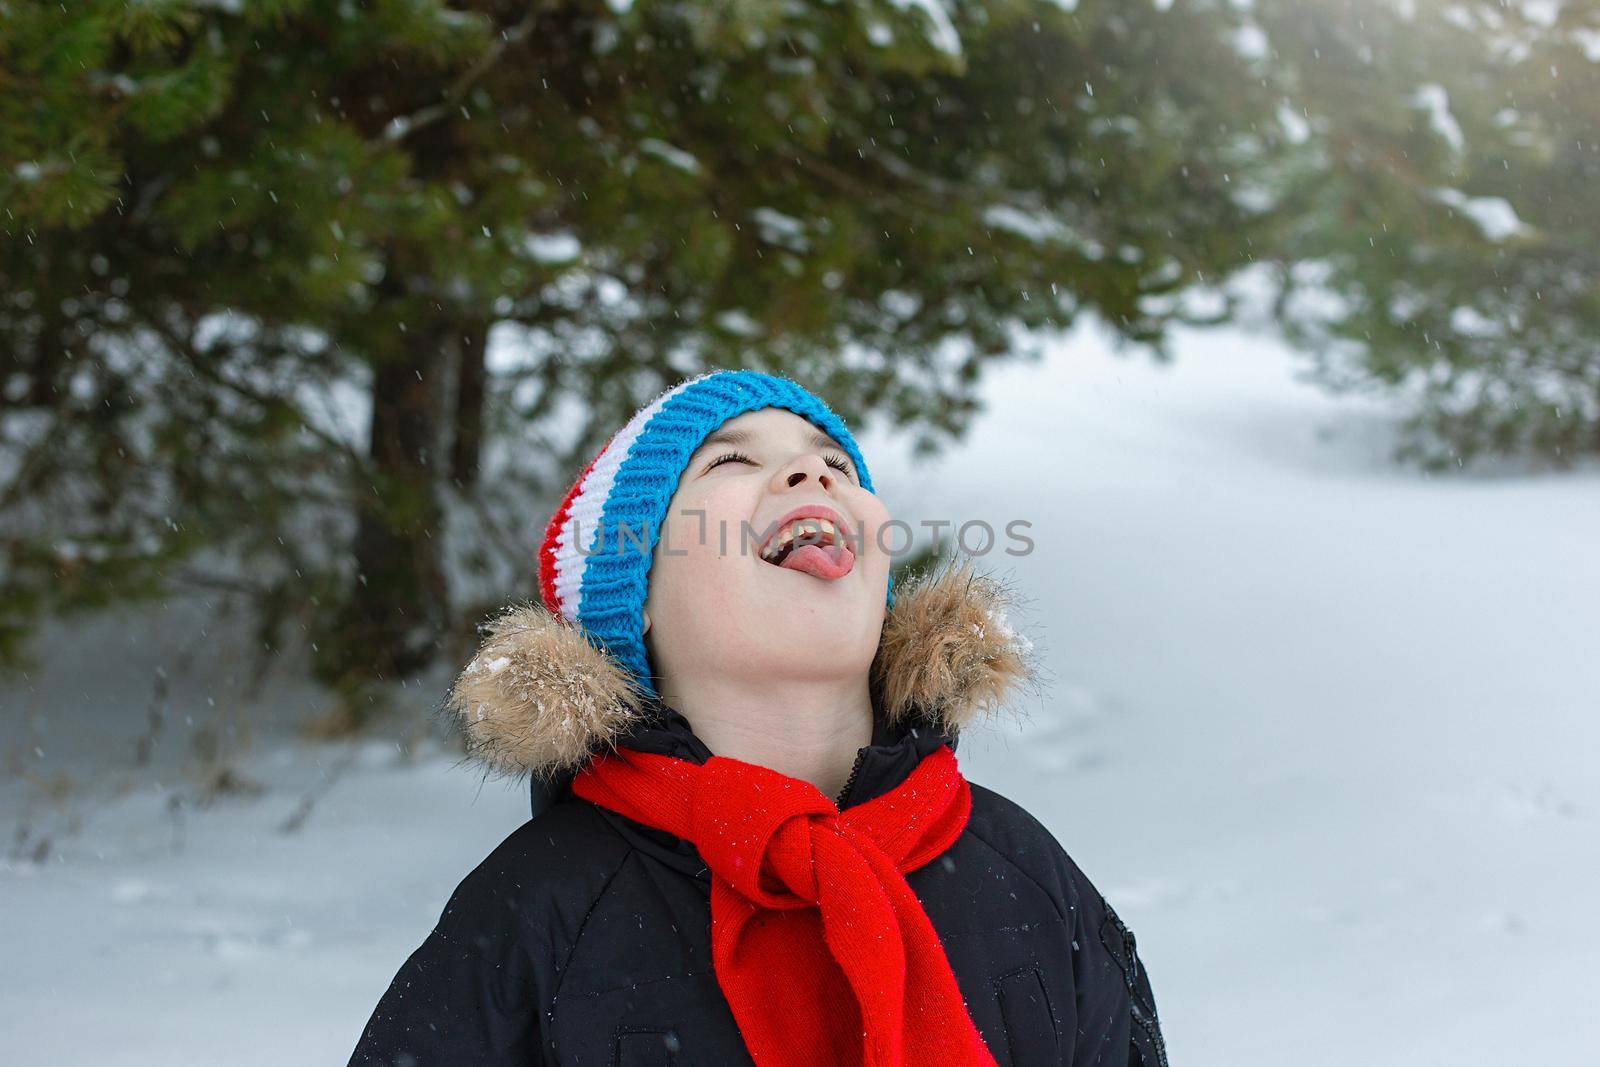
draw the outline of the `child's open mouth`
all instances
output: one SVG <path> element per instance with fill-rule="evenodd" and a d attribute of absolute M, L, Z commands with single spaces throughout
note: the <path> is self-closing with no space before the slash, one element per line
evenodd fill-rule
<path fill-rule="evenodd" d="M 826 580 L 833 580 L 848 574 L 853 568 L 855 557 L 839 527 L 832 519 L 809 515 L 787 521 L 762 549 L 761 556 L 764 561 L 780 568 L 804 572 Z"/>

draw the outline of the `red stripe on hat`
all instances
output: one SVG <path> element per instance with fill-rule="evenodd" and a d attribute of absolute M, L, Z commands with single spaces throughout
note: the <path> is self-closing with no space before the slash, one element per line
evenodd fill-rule
<path fill-rule="evenodd" d="M 557 539 L 570 514 L 571 507 L 588 475 L 609 446 L 609 441 L 589 462 L 575 480 L 547 525 L 539 551 L 539 582 L 542 601 L 553 616 L 562 617 L 555 586 Z"/>

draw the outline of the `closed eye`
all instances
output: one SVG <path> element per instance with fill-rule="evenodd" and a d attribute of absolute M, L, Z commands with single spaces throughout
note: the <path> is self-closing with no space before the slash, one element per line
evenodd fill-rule
<path fill-rule="evenodd" d="M 726 462 L 733 461 L 754 465 L 755 461 L 747 455 L 737 452 L 730 452 L 719 457 L 706 466 L 705 471 L 708 472 L 712 469 Z"/>
<path fill-rule="evenodd" d="M 701 473 L 706 473 L 727 462 L 740 462 L 751 465 L 758 465 L 756 461 L 744 453 L 736 452 L 730 452 L 718 457 L 707 465 Z M 826 464 L 842 472 L 853 481 L 854 477 L 853 469 L 848 459 L 842 455 L 831 454 L 824 457 Z"/>

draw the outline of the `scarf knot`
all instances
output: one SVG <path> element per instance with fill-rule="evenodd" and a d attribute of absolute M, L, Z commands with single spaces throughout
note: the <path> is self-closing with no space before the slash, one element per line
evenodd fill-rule
<path fill-rule="evenodd" d="M 625 748 L 596 756 L 574 781 L 575 794 L 647 825 L 666 830 L 693 843 L 712 873 L 711 930 L 713 969 L 757 1067 L 784 1067 L 821 1062 L 879 1067 L 932 1064 L 995 1065 L 971 1019 L 938 936 L 904 876 L 947 850 L 965 827 L 970 811 L 970 789 L 948 745 L 931 752 L 896 789 L 842 811 L 814 785 L 759 765 L 713 755 L 704 764 Z"/>
<path fill-rule="evenodd" d="M 811 784 L 755 765 L 713 756 L 693 780 L 691 839 L 710 869 L 747 901 L 759 907 L 783 909 L 818 905 L 820 892 L 816 875 L 816 851 L 820 837 L 843 838 L 847 834 L 862 845 L 861 836 L 847 829 L 835 804 Z M 740 792 L 748 802 L 730 806 L 725 799 Z"/>

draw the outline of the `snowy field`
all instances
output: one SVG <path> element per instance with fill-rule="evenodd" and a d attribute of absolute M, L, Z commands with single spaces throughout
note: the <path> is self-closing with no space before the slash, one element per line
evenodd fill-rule
<path fill-rule="evenodd" d="M 1047 697 L 1022 709 L 1027 717 L 967 734 L 959 751 L 968 776 L 1021 802 L 1046 823 L 1137 931 L 1177 1067 L 1599 1063 L 1600 779 L 1600 474 L 1429 476 L 1387 463 L 1396 415 L 1382 404 L 1330 396 L 1295 379 L 1296 361 L 1276 346 L 1235 331 L 1186 335 L 1172 368 L 1115 356 L 1087 329 L 1037 365 L 1015 365 L 991 378 L 988 412 L 963 448 L 915 475 L 896 443 L 862 435 L 875 477 L 897 516 L 1032 522 L 1033 554 L 984 558 L 1032 598 L 1017 620 L 1044 651 L 1052 677 Z M 236 622 L 211 623 L 197 605 L 117 613 L 45 635 L 40 669 L 0 686 L 0 1064 L 342 1064 L 394 970 L 427 933 L 454 884 L 527 815 L 525 792 L 477 776 L 414 726 L 448 682 L 443 670 L 360 741 L 318 745 L 296 739 L 295 726 L 327 705 L 287 664 L 263 678 L 252 700 L 249 632 Z M 196 788 L 194 760 L 211 743 L 242 752 L 232 788 L 212 796 Z"/>

